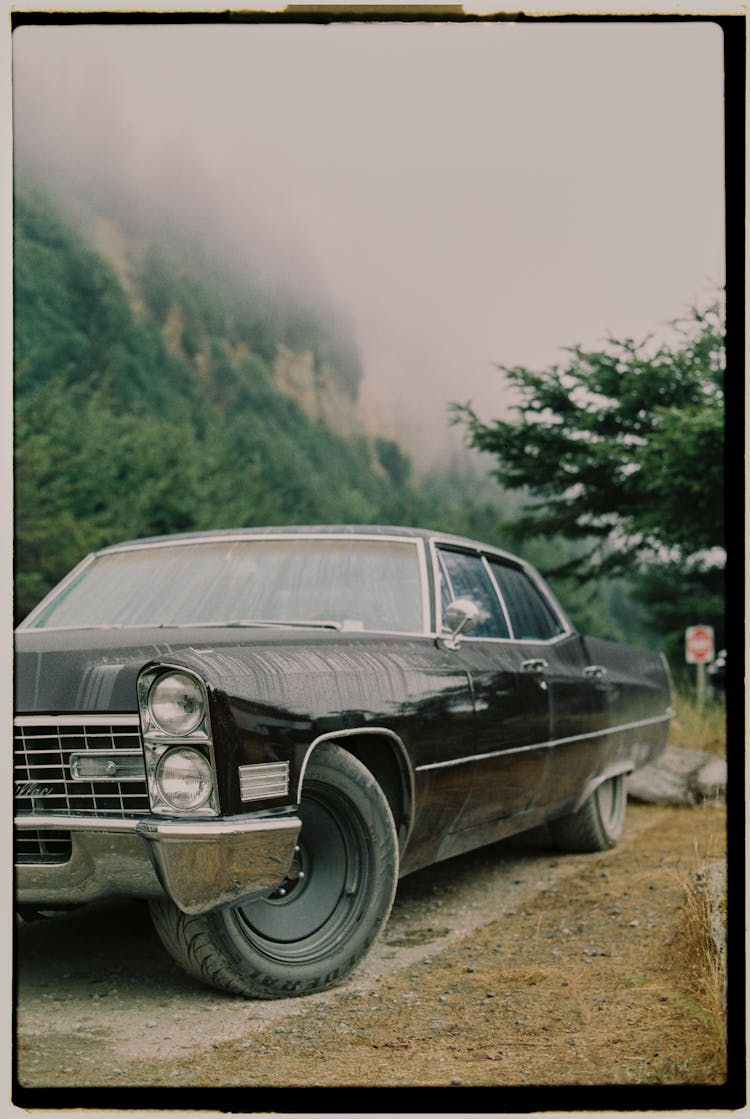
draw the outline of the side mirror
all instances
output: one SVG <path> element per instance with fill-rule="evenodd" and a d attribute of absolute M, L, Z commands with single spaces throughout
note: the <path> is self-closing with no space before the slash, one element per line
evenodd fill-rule
<path fill-rule="evenodd" d="M 450 629 L 450 637 L 446 639 L 446 645 L 453 649 L 457 648 L 459 643 L 458 639 L 460 635 L 470 634 L 477 626 L 481 619 L 481 611 L 479 606 L 471 600 L 466 598 L 460 598 L 449 603 L 444 613 L 444 625 Z"/>

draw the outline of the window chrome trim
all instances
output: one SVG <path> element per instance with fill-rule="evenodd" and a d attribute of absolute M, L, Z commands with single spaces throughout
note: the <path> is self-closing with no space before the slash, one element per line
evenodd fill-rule
<path fill-rule="evenodd" d="M 434 576 L 435 631 L 433 637 L 443 636 L 442 600 L 440 587 L 443 579 L 447 581 L 449 592 L 449 601 L 455 597 L 455 592 L 448 572 L 441 560 L 439 552 L 440 546 L 443 542 L 440 538 L 430 537 L 429 544 Z"/>
<path fill-rule="evenodd" d="M 461 643 L 470 641 L 518 646 L 543 646 L 550 647 L 572 637 L 576 636 L 576 631 L 571 630 L 548 639 L 534 638 L 501 638 L 469 634 L 460 634 Z M 430 634 L 431 637 L 447 638 L 446 632 Z"/>
<path fill-rule="evenodd" d="M 613 734 L 659 724 L 670 720 L 676 713 L 671 707 L 665 714 L 624 724 L 619 724 L 584 734 L 538 742 L 504 750 L 497 750 L 479 754 L 474 754 L 439 762 L 426 764 L 415 767 L 415 772 L 423 772 L 462 765 L 470 762 L 487 760 L 493 758 L 510 756 L 534 750 L 540 750 L 582 741 L 590 740 Z"/>
<path fill-rule="evenodd" d="M 423 538 L 416 538 L 418 557 L 420 588 L 422 627 L 419 636 L 426 636 L 430 634 L 431 616 L 429 591 L 428 562 L 425 547 L 425 542 Z M 377 631 L 364 631 L 368 632 L 379 632 Z"/>
<path fill-rule="evenodd" d="M 381 541 L 417 544 L 422 538 L 417 536 L 366 532 L 306 532 L 302 531 L 286 532 L 275 532 L 271 531 L 260 533 L 253 530 L 243 530 L 181 539 L 171 538 L 151 542 L 140 541 L 108 547 L 91 554 L 91 559 L 109 554 L 166 547 L 192 546 L 213 543 L 227 543 L 241 541 L 263 541 L 308 540 Z"/>

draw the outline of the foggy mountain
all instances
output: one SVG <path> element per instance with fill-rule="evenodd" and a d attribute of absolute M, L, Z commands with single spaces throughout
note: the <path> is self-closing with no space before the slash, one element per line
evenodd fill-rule
<path fill-rule="evenodd" d="M 282 306 L 298 325 L 314 321 L 326 338 L 322 351 L 296 350 L 295 328 L 288 330 L 279 354 L 264 355 L 276 365 L 277 386 L 300 403 L 314 419 L 323 419 L 346 437 L 358 430 L 372 437 L 382 436 L 402 444 L 417 468 L 425 470 L 444 460 L 457 460 L 473 474 L 477 458 L 449 422 L 448 401 L 437 397 L 427 382 L 417 395 L 396 387 L 393 372 L 372 363 L 365 371 L 353 316 L 333 297 L 301 240 L 286 229 L 282 215 L 263 222 L 241 183 L 220 185 L 184 138 L 148 161 L 148 171 L 132 157 L 139 147 L 134 137 L 118 132 L 118 107 L 91 87 L 78 107 L 83 111 L 78 123 L 86 137 L 85 150 L 70 149 L 70 131 L 54 129 L 47 110 L 49 94 L 43 82 L 16 99 L 15 177 L 27 177 L 51 192 L 77 224 L 90 246 L 105 257 L 139 310 L 143 297 L 132 277 L 156 251 L 162 280 L 168 290 L 170 273 L 190 272 L 222 287 L 231 304 L 245 303 L 251 314 L 266 318 L 271 331 Z M 320 396 L 321 371 L 307 367 L 324 364 L 323 380 L 332 376 L 335 384 Z M 398 345 L 408 352 L 407 330 Z M 421 369 L 414 369 L 414 380 L 422 385 Z M 309 382 L 317 380 L 317 395 Z"/>
<path fill-rule="evenodd" d="M 707 287 L 722 283 L 722 34 L 710 24 L 460 25 L 447 24 L 217 25 L 101 25 L 83 20 L 67 26 L 24 26 L 13 34 L 14 142 L 18 166 L 32 165 L 54 190 L 66 187 L 111 219 L 125 211 L 167 239 L 188 233 L 204 261 L 216 258 L 269 293 L 281 289 L 325 314 L 353 344 L 361 366 L 358 410 L 366 429 L 397 439 L 420 464 L 461 449 L 461 437 L 448 423 L 448 403 L 471 399 L 487 418 L 508 411 L 507 389 L 494 364 L 542 366 L 559 359 L 561 348 L 578 342 L 597 346 L 606 334 L 638 338 L 658 330 Z"/>
<path fill-rule="evenodd" d="M 115 161 L 106 163 L 106 175 L 87 177 L 83 165 L 57 164 L 55 151 L 36 149 L 21 142 L 16 153 L 16 177 L 54 186 L 54 194 L 92 249 L 104 256 L 137 310 L 143 310 L 143 293 L 135 277 L 146 276 L 156 302 L 160 299 L 153 286 L 162 284 L 162 300 L 168 300 L 171 286 L 187 273 L 218 286 L 232 313 L 255 318 L 257 331 L 275 333 L 279 314 L 287 319 L 280 348 L 263 355 L 274 367 L 277 388 L 297 401 L 315 421 L 319 419 L 346 438 L 360 432 L 374 438 L 380 436 L 399 442 L 420 471 L 455 459 L 471 474 L 479 471 L 476 454 L 467 448 L 460 433 L 449 426 L 448 405 L 428 393 L 424 400 L 413 399 L 409 411 L 383 391 L 376 368 L 367 379 L 351 317 L 314 285 L 301 257 L 297 261 L 294 246 L 275 240 L 270 232 L 247 222 L 241 236 L 223 220 L 221 207 L 209 213 L 195 202 L 201 191 L 193 176 L 190 193 L 177 193 L 173 199 L 132 194 L 132 180 Z M 184 356 L 173 319 L 162 324 L 165 341 Z"/>
<path fill-rule="evenodd" d="M 419 446 L 420 426 L 380 405 L 363 383 L 364 370 L 352 323 L 343 312 L 311 287 L 300 270 L 284 269 L 284 253 L 276 254 L 267 236 L 259 233 L 258 248 L 239 247 L 223 224 L 199 220 L 186 196 L 178 196 L 171 207 L 152 198 L 148 205 L 128 193 L 130 179 L 117 177 L 117 164 L 113 165 L 114 178 L 99 180 L 58 173 L 54 180 L 55 199 L 91 249 L 100 254 L 113 270 L 135 312 L 155 314 L 166 347 L 193 365 L 199 380 L 208 376 L 213 329 L 238 354 L 254 353 L 270 365 L 276 389 L 295 400 L 313 421 L 322 421 L 329 430 L 349 439 L 357 434 L 396 440 L 419 468 L 458 459 L 470 473 L 484 473 L 458 433 L 448 429 L 447 408 L 444 424 L 449 434 L 444 438 L 431 436 Z M 21 149 L 16 160 L 17 181 L 45 185 L 53 179 L 48 158 Z M 209 326 L 191 319 L 191 301 L 185 290 L 198 287 L 218 305 Z"/>

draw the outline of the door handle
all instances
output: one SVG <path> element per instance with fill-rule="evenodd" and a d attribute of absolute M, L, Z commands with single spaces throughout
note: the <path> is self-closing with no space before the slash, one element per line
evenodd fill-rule
<path fill-rule="evenodd" d="M 598 665 L 589 665 L 584 670 L 584 676 L 585 676 L 596 681 L 602 682 L 606 680 L 608 676 L 608 671 L 605 667 Z"/>
<path fill-rule="evenodd" d="M 548 666 L 548 662 L 545 660 L 540 658 L 523 661 L 521 667 L 524 672 L 542 674 Z"/>

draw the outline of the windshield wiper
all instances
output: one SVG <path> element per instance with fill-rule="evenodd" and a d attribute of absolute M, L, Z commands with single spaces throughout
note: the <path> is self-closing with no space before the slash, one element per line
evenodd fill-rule
<path fill-rule="evenodd" d="M 341 623 L 330 620 L 268 620 L 246 619 L 232 619 L 219 621 L 201 621 L 182 623 L 159 623 L 157 628 L 297 628 L 320 628 L 338 630 L 342 628 Z"/>
<path fill-rule="evenodd" d="M 341 623 L 330 620 L 254 620 L 236 619 L 221 624 L 231 627 L 262 627 L 285 628 L 289 627 L 302 628 L 320 628 L 337 630 L 341 629 Z"/>

